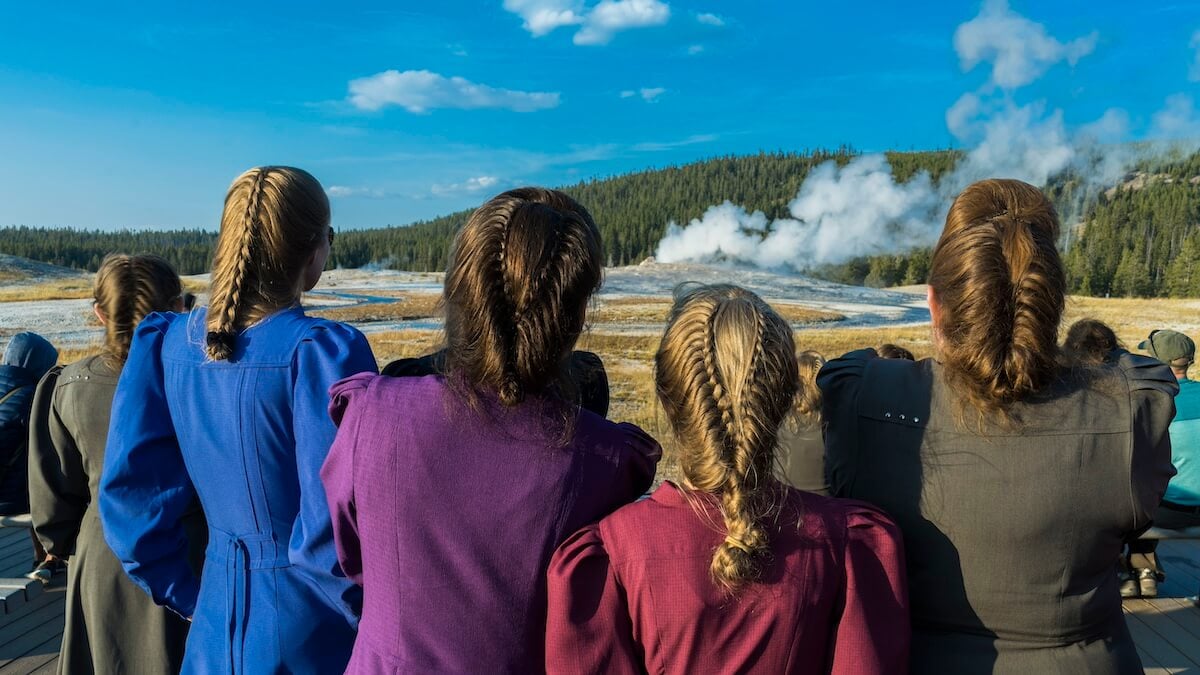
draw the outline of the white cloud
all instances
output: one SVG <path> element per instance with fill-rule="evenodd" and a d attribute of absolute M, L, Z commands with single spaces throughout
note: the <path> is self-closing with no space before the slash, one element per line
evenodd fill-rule
<path fill-rule="evenodd" d="M 456 194 L 473 193 L 479 192 L 493 187 L 499 184 L 500 180 L 498 177 L 486 175 L 484 176 L 472 177 L 463 182 L 450 184 L 446 185 L 442 184 L 436 184 L 431 187 L 431 191 L 434 195 L 441 196 Z"/>
<path fill-rule="evenodd" d="M 620 93 L 620 98 L 631 98 L 637 95 L 637 92 L 634 90 L 625 90 Z"/>
<path fill-rule="evenodd" d="M 377 188 L 344 186 L 340 185 L 332 185 L 326 189 L 327 195 L 332 198 L 354 198 L 383 199 L 402 196 L 404 195 L 398 192 Z"/>
<path fill-rule="evenodd" d="M 1200 139 L 1200 116 L 1198 116 L 1194 101 L 1190 95 L 1178 93 L 1168 97 L 1164 108 L 1153 115 L 1152 122 L 1153 133 L 1157 137 L 1164 140 L 1195 140 Z"/>
<path fill-rule="evenodd" d="M 538 38 L 562 26 L 579 24 L 583 22 L 582 3 L 575 0 L 504 0 L 503 7 L 507 11 L 516 14 L 524 20 L 523 28 Z"/>
<path fill-rule="evenodd" d="M 1117 108 L 1110 108 L 1096 121 L 1082 125 L 1079 129 L 1078 134 L 1081 138 L 1102 143 L 1119 143 L 1127 137 L 1130 124 L 1130 118 L 1127 111 Z"/>
<path fill-rule="evenodd" d="M 590 10 L 584 20 L 582 28 L 575 34 L 573 40 L 576 45 L 603 45 L 608 43 L 616 33 L 632 28 L 664 25 L 670 18 L 670 7 L 659 0 L 603 0 Z"/>
<path fill-rule="evenodd" d="M 687 52 L 690 55 L 698 55 L 704 51 L 704 46 L 697 44 L 688 47 Z"/>
<path fill-rule="evenodd" d="M 1189 70 L 1189 81 L 1200 81 L 1200 28 L 1193 35 L 1189 44 L 1190 47 L 1196 50 L 1195 56 Z"/>
<path fill-rule="evenodd" d="M 390 106 L 399 106 L 413 113 L 423 113 L 440 108 L 472 109 L 485 108 L 504 108 L 522 113 L 559 106 L 559 93 L 515 91 L 471 82 L 461 77 L 447 77 L 425 70 L 399 72 L 395 70 L 388 70 L 369 77 L 352 80 L 349 84 L 349 102 L 360 110 L 375 111 Z"/>
<path fill-rule="evenodd" d="M 616 33 L 629 29 L 666 24 L 670 17 L 670 6 L 661 0 L 602 0 L 589 8 L 582 0 L 504 0 L 503 9 L 519 16 L 524 20 L 523 28 L 537 38 L 565 26 L 580 26 L 573 39 L 575 45 L 603 45 L 608 43 Z M 705 13 L 698 18 L 701 22 L 710 23 L 714 20 L 723 23 L 719 16 Z"/>
<path fill-rule="evenodd" d="M 654 87 L 652 88 L 641 88 L 639 92 L 643 100 L 647 102 L 653 102 L 667 90 L 661 87 Z"/>
<path fill-rule="evenodd" d="M 978 95 L 969 92 L 962 95 L 945 113 L 946 126 L 956 138 L 963 140 L 969 133 L 971 124 L 981 111 L 981 100 Z"/>
<path fill-rule="evenodd" d="M 703 24 L 720 27 L 725 25 L 725 21 L 718 15 L 711 13 L 700 13 L 696 18 L 698 22 Z"/>
<path fill-rule="evenodd" d="M 957 28 L 954 35 L 954 45 L 964 72 L 981 63 L 990 63 L 992 68 L 991 80 L 1003 89 L 1010 90 L 1026 85 L 1040 77 L 1049 67 L 1064 60 L 1073 66 L 1079 59 L 1094 51 L 1098 38 L 1097 32 L 1063 43 L 1049 35 L 1044 25 L 1032 21 L 1010 10 L 1007 0 L 986 0 L 980 14 Z"/>

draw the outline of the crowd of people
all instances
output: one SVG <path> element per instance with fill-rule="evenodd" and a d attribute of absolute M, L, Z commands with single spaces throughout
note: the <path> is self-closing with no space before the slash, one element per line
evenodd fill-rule
<path fill-rule="evenodd" d="M 59 665 L 64 673 L 721 672 L 804 673 L 1135 673 L 1142 668 L 1121 611 L 1121 596 L 1151 595 L 1163 572 L 1143 530 L 1200 524 L 1200 393 L 1187 376 L 1195 345 L 1180 332 L 1157 330 L 1131 355 L 1099 321 L 1079 322 L 1058 342 L 1066 292 L 1056 213 L 1040 190 L 1015 180 L 985 180 L 956 197 L 932 256 L 928 296 L 935 358 L 921 359 L 893 344 L 829 359 L 798 345 L 788 322 L 754 292 L 734 285 L 679 285 L 654 362 L 654 388 L 676 443 L 681 480 L 653 487 L 661 445 L 637 426 L 608 420 L 608 384 L 600 357 L 575 349 L 604 268 L 599 230 L 586 208 L 559 191 L 528 187 L 499 194 L 475 211 L 456 236 L 444 286 L 445 346 L 431 355 L 390 363 L 380 375 L 370 345 L 356 328 L 304 314 L 299 299 L 318 283 L 334 238 L 326 193 L 312 175 L 290 167 L 260 167 L 237 177 L 226 196 L 207 305 L 190 308 L 175 270 L 154 255 L 110 255 L 95 278 L 95 314 L 106 330 L 102 353 L 59 368 L 53 348 L 28 333 L 12 339 L 0 377 L 14 392 L 0 401 L 28 412 L 3 433 L 29 438 L 0 481 L 5 509 L 29 509 L 44 561 L 68 559 L 67 619 Z M 19 462 L 28 462 L 28 499 L 9 497 Z"/>

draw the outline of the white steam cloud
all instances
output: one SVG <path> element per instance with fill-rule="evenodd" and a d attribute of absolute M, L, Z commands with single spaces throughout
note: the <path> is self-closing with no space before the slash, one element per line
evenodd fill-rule
<path fill-rule="evenodd" d="M 727 201 L 684 226 L 671 222 L 655 253 L 658 261 L 736 261 L 766 268 L 790 268 L 802 270 L 821 263 L 838 263 L 858 256 L 908 250 L 935 243 L 951 199 L 972 182 L 989 177 L 1016 178 L 1039 186 L 1068 168 L 1083 180 L 1085 196 L 1120 180 L 1136 160 L 1168 150 L 1164 143 L 1135 146 L 1119 143 L 1128 137 L 1129 114 L 1112 108 L 1097 120 L 1069 131 L 1060 109 L 1050 109 L 1043 100 L 1019 106 L 1011 92 L 1034 81 L 1061 61 L 1073 65 L 1096 48 L 1096 33 L 1064 42 L 1049 35 L 1044 26 L 1012 12 L 1004 0 L 988 0 L 978 16 L 957 27 L 954 44 L 964 71 L 985 63 L 991 67 L 989 80 L 978 91 L 964 93 L 945 113 L 946 127 L 968 150 L 953 170 L 935 182 L 924 172 L 898 184 L 883 154 L 859 156 L 842 167 L 831 161 L 812 169 L 789 206 L 789 217 L 770 222 L 762 212 L 750 212 Z M 1152 119 L 1152 136 L 1179 146 L 1200 137 L 1200 115 L 1191 96 L 1176 93 Z M 1065 223 L 1078 215 L 1064 212 Z"/>

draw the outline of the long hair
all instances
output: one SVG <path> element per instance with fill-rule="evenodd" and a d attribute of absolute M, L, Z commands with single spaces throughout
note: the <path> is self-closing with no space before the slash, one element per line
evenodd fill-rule
<path fill-rule="evenodd" d="M 710 566 L 711 577 L 717 585 L 731 592 L 758 578 L 770 553 L 770 537 L 765 523 L 780 510 L 779 485 L 772 477 L 779 426 L 791 409 L 800 378 L 790 326 L 754 293 L 733 285 L 715 285 L 689 289 L 675 300 L 655 361 L 656 392 L 680 445 L 680 467 L 691 489 L 717 497 L 727 535 L 714 553 Z"/>
<path fill-rule="evenodd" d="M 96 274 L 93 293 L 95 306 L 104 318 L 105 336 L 103 354 L 109 363 L 119 368 L 126 361 L 135 328 L 147 314 L 173 309 L 183 296 L 180 277 L 167 261 L 155 255 L 110 254 L 104 258 Z"/>
<path fill-rule="evenodd" d="M 1029 398 L 1052 382 L 1059 370 L 1057 336 L 1064 307 L 1065 273 L 1056 246 L 1060 223 L 1052 204 L 1037 188 L 1016 180 L 990 179 L 970 185 L 956 198 L 947 215 L 945 227 L 932 255 L 929 282 L 942 312 L 936 329 L 939 354 L 950 386 L 980 413 L 997 412 L 1006 417 L 1011 405 Z"/>
<path fill-rule="evenodd" d="M 330 209 L 328 199 L 319 182 L 307 172 L 292 167 L 266 166 L 249 170 L 234 180 L 227 193 L 212 267 L 211 293 L 206 322 L 207 331 L 206 352 L 212 360 L 227 360 L 232 356 L 237 333 L 273 312 L 296 303 L 302 294 L 301 279 L 306 262 L 330 234 Z"/>
<path fill-rule="evenodd" d="M 1070 326 L 1063 343 L 1063 351 L 1083 364 L 1096 365 L 1104 362 L 1107 356 L 1122 345 L 1114 332 L 1107 324 L 1095 319 L 1081 319 Z"/>
<path fill-rule="evenodd" d="M 601 284 L 603 266 L 600 233 L 587 209 L 562 192 L 542 188 L 526 187 L 503 192 L 478 208 L 455 237 L 444 289 L 447 372 L 467 385 L 467 392 L 493 392 L 505 406 L 515 406 L 528 395 L 566 388 L 566 359 L 584 327 L 588 300 Z"/>

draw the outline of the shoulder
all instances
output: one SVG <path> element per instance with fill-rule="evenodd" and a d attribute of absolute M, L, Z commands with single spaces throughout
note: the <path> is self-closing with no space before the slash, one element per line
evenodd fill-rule
<path fill-rule="evenodd" d="M 302 333 L 302 341 L 323 342 L 344 345 L 351 345 L 361 343 L 366 343 L 366 338 L 359 330 L 347 324 L 319 317 L 305 317 L 308 323 Z"/>
<path fill-rule="evenodd" d="M 1174 396 L 1181 388 L 1169 366 L 1155 359 L 1145 356 L 1125 352 L 1120 354 L 1116 361 L 1117 368 L 1124 376 L 1131 392 L 1145 390 L 1156 391 Z"/>
<path fill-rule="evenodd" d="M 614 448 L 626 456 L 649 457 L 658 457 L 661 453 L 661 447 L 655 439 L 635 424 L 626 422 L 616 423 L 586 409 L 579 407 L 579 416 L 576 431 L 576 445 L 597 448 Z"/>
<path fill-rule="evenodd" d="M 179 314 L 171 312 L 155 312 L 146 316 L 138 325 L 135 332 L 135 336 L 148 335 L 156 333 L 166 334 L 171 328 L 175 324 L 189 315 Z"/>
<path fill-rule="evenodd" d="M 410 414 L 413 410 L 413 406 L 440 399 L 445 384 L 440 376 L 409 377 L 397 378 L 366 372 L 362 372 L 336 382 L 329 390 L 330 400 L 329 411 L 337 423 L 351 410 L 360 411 L 378 406 L 391 411 L 402 405 Z"/>
<path fill-rule="evenodd" d="M 803 514 L 806 519 L 817 517 L 823 521 L 831 538 L 849 544 L 856 542 L 866 542 L 872 547 L 885 544 L 896 545 L 901 541 L 901 533 L 899 528 L 891 517 L 873 505 L 857 500 L 828 497 L 804 493 L 803 500 L 804 507 Z"/>

